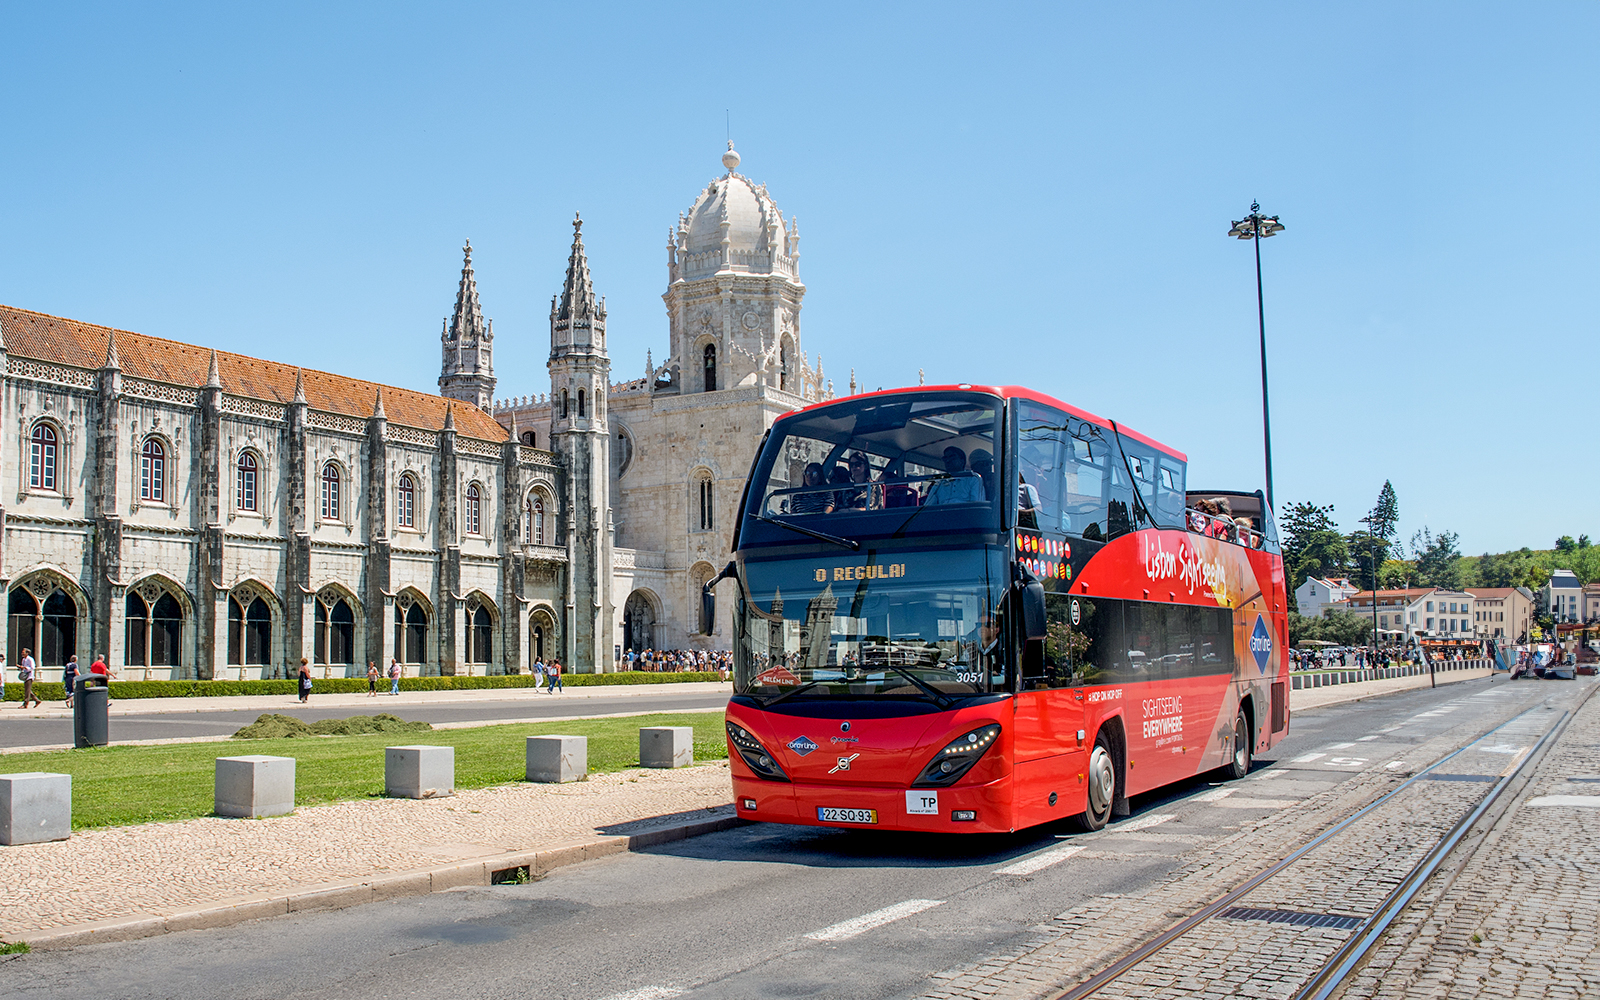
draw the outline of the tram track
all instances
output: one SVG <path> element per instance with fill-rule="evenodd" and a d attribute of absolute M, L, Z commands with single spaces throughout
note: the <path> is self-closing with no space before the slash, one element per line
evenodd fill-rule
<path fill-rule="evenodd" d="M 1349 929 L 1350 933 L 1292 995 L 1293 1000 L 1328 1000 L 1339 995 L 1400 914 L 1405 911 L 1450 856 L 1470 837 L 1477 844 L 1518 796 L 1504 793 L 1526 784 L 1535 767 L 1596 689 L 1592 688 L 1562 713 L 1498 775 L 1454 775 L 1440 770 L 1443 765 L 1487 743 L 1498 734 L 1516 733 L 1527 721 L 1556 710 L 1548 704 L 1530 708 L 1486 730 L 1412 774 L 1380 796 L 1339 820 L 1290 853 L 1066 990 L 1048 994 L 1049 1000 L 1068 1000 L 1111 995 L 1133 975 L 1180 949 L 1188 956 L 1194 955 L 1197 932 L 1212 922 L 1231 918 Z M 1493 781 L 1493 787 L 1475 801 L 1445 830 L 1369 913 L 1357 918 L 1246 906 L 1247 896 L 1265 891 L 1277 879 L 1315 862 L 1320 848 L 1328 848 L 1365 819 L 1379 817 L 1431 781 Z M 1249 956 L 1241 949 L 1230 950 L 1227 961 L 1231 966 L 1250 966 Z M 1260 960 L 1270 967 L 1271 954 Z"/>

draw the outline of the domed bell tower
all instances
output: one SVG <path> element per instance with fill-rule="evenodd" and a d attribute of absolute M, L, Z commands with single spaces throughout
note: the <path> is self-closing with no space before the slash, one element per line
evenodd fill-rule
<path fill-rule="evenodd" d="M 551 378 L 551 447 L 565 457 L 567 472 L 561 522 L 566 530 L 569 587 L 567 596 L 564 662 L 581 672 L 610 670 L 613 640 L 612 551 L 614 535 L 610 497 L 609 435 L 606 409 L 609 384 L 609 361 L 605 341 L 605 302 L 595 296 L 581 233 L 581 218 L 574 217 L 574 237 L 563 289 L 551 302 L 551 351 L 547 367 Z"/>

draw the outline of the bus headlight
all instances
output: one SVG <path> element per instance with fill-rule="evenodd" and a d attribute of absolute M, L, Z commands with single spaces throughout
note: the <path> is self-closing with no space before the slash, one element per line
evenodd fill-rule
<path fill-rule="evenodd" d="M 788 782 L 788 778 L 772 756 L 746 729 L 731 722 L 726 722 L 726 728 L 730 742 L 743 760 L 759 777 L 768 780 Z"/>
<path fill-rule="evenodd" d="M 952 741 L 930 760 L 913 784 L 913 787 L 934 787 L 952 784 L 968 771 L 997 740 L 1002 728 L 997 724 L 990 724 L 965 734 Z"/>

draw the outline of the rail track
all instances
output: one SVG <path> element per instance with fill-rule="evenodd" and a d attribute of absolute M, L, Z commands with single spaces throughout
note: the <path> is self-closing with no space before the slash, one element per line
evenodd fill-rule
<path fill-rule="evenodd" d="M 1122 980 L 1141 968 L 1158 962 L 1181 941 L 1192 955 L 1187 939 L 1210 922 L 1226 919 L 1275 921 L 1346 930 L 1352 932 L 1292 996 L 1294 1000 L 1328 1000 L 1338 994 L 1393 923 L 1445 861 L 1471 833 L 1493 827 L 1513 799 L 1504 793 L 1528 773 L 1596 689 L 1591 689 L 1550 723 L 1543 725 L 1553 710 L 1548 705 L 1531 708 L 1492 728 L 1422 768 L 1373 801 L 1335 823 L 1299 848 L 1065 991 L 1052 994 L 1049 1000 L 1075 1000 L 1114 993 Z M 1331 847 L 1356 824 L 1402 802 L 1428 780 L 1477 781 L 1494 784 L 1446 829 L 1374 909 L 1364 916 L 1322 915 L 1247 906 L 1247 897 L 1298 867 L 1317 863 L 1319 850 Z M 1448 775 L 1439 769 L 1448 762 L 1498 737 L 1516 736 L 1531 737 L 1540 729 L 1537 739 L 1500 773 L 1493 775 Z M 1249 959 L 1235 950 L 1227 960 L 1235 966 Z M 1262 956 L 1261 965 L 1270 966 L 1273 956 Z"/>

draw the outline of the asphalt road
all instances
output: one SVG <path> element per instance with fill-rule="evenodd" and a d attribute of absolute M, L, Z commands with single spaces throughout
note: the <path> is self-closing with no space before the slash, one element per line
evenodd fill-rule
<path fill-rule="evenodd" d="M 396 706 L 379 697 L 352 707 L 316 707 L 315 696 L 310 706 L 302 707 L 291 697 L 285 697 L 281 706 L 266 710 L 308 721 L 389 712 L 409 720 L 437 723 L 495 720 L 537 721 L 548 718 L 625 713 L 672 712 L 726 706 L 727 693 L 650 693 L 590 699 L 578 699 L 527 692 L 502 700 Z M 111 742 L 228 735 L 255 721 L 263 709 L 207 711 L 132 716 L 112 715 L 108 722 Z M 73 736 L 72 718 L 8 718 L 0 709 L 0 747 L 72 746 Z"/>
<path fill-rule="evenodd" d="M 1368 767 L 1403 758 L 1410 748 L 1446 732 L 1465 742 L 1529 706 L 1572 693 L 1572 684 L 1467 681 L 1302 713 L 1286 738 L 1244 783 L 1262 780 L 1227 800 L 1196 799 L 1214 785 L 1202 779 L 1135 799 L 1133 815 L 1092 836 L 1051 825 L 1016 835 L 968 838 L 754 825 L 559 870 L 531 885 L 465 889 L 332 912 L 298 914 L 221 929 L 4 959 L 0 974 L 12 995 L 77 1000 L 83 996 L 233 998 L 561 998 L 565 1000 L 660 1000 L 664 998 L 900 998 L 920 995 L 938 971 L 964 967 L 1024 942 L 1057 915 L 1101 893 L 1138 893 L 1212 842 L 1265 815 L 1247 799 L 1267 795 L 1304 799 Z M 1067 856 L 1072 846 L 1092 849 L 1082 857 Z"/>

